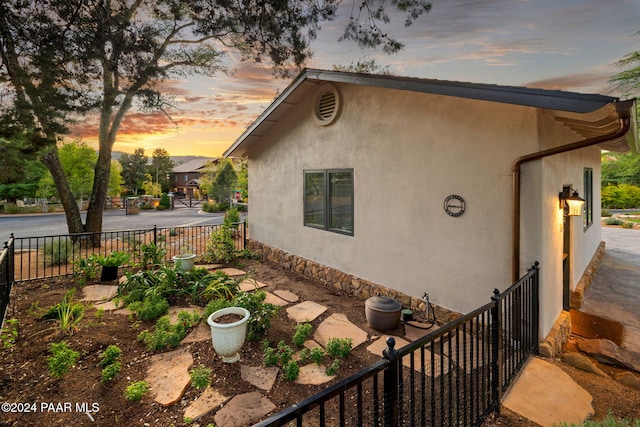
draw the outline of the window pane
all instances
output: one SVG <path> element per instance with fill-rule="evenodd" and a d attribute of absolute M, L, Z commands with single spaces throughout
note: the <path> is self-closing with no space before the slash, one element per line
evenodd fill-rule
<path fill-rule="evenodd" d="M 329 227 L 330 229 L 343 231 L 349 233 L 353 233 L 353 175 L 352 171 L 342 171 L 338 172 L 329 172 L 330 196 L 330 222 Z"/>
<path fill-rule="evenodd" d="M 305 191 L 304 208 L 304 224 L 325 227 L 325 183 L 324 172 L 305 172 L 305 183 L 304 187 Z"/>

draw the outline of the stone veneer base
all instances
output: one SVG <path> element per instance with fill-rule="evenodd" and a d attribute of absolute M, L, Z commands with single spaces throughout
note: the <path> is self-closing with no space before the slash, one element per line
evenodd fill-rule
<path fill-rule="evenodd" d="M 307 278 L 318 282 L 324 285 L 332 286 L 361 299 L 365 300 L 374 295 L 386 296 L 397 300 L 405 307 L 409 308 L 418 314 L 425 313 L 426 303 L 423 299 L 411 296 L 355 276 L 284 251 L 253 240 L 248 240 L 248 246 L 251 251 L 259 255 L 264 259 L 279 265 L 285 269 L 293 271 Z M 445 323 L 459 318 L 462 314 L 434 305 L 433 306 L 438 322 Z"/>

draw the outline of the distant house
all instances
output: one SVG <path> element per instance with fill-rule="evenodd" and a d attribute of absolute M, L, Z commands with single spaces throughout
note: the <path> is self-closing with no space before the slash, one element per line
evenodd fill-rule
<path fill-rule="evenodd" d="M 557 323 L 600 246 L 600 149 L 622 152 L 637 148 L 633 102 L 606 96 L 514 87 L 305 69 L 223 155 L 248 158 L 251 199 L 250 235 L 253 248 L 291 268 L 365 297 L 374 289 L 385 288 L 407 306 L 418 307 L 425 291 L 443 311 L 466 313 L 489 301 L 493 288 L 504 290 L 535 262 L 540 262 L 540 339 L 544 339 Z M 579 217 L 566 216 L 563 199 L 575 191 L 586 201 Z"/>
<path fill-rule="evenodd" d="M 199 198 L 199 186 L 201 174 L 207 165 L 211 164 L 215 165 L 218 163 L 218 159 L 205 158 L 198 158 L 184 163 L 174 167 L 170 180 L 173 192 L 184 196 L 188 198 Z"/>

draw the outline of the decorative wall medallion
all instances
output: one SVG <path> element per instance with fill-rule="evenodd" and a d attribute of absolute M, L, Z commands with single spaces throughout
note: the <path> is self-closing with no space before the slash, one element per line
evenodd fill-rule
<path fill-rule="evenodd" d="M 464 199 L 458 195 L 449 195 L 444 202 L 444 209 L 447 214 L 453 217 L 457 217 L 462 215 L 465 212 L 466 206 Z"/>

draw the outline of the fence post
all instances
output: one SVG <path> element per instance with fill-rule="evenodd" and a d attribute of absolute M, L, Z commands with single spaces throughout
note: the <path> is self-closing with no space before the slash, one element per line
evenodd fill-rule
<path fill-rule="evenodd" d="M 393 337 L 388 337 L 386 341 L 388 348 L 383 351 L 383 355 L 389 363 L 384 372 L 384 382 L 383 386 L 384 394 L 384 427 L 395 427 L 399 426 L 398 395 L 398 382 L 399 362 L 400 358 L 397 357 L 397 350 L 394 349 L 396 342 Z"/>
<path fill-rule="evenodd" d="M 245 250 L 247 247 L 247 231 L 246 218 L 243 222 L 243 248 L 241 249 Z"/>
<path fill-rule="evenodd" d="M 500 375 L 500 350 L 502 347 L 502 336 L 501 332 L 502 324 L 502 319 L 500 307 L 500 293 L 498 289 L 494 289 L 491 299 L 493 303 L 491 310 L 491 370 L 491 388 L 492 404 L 499 415 L 500 411 L 501 386 Z"/>
<path fill-rule="evenodd" d="M 153 242 L 154 240 L 154 245 L 158 246 L 157 245 L 157 225 L 154 225 L 153 232 L 154 238 Z"/>

